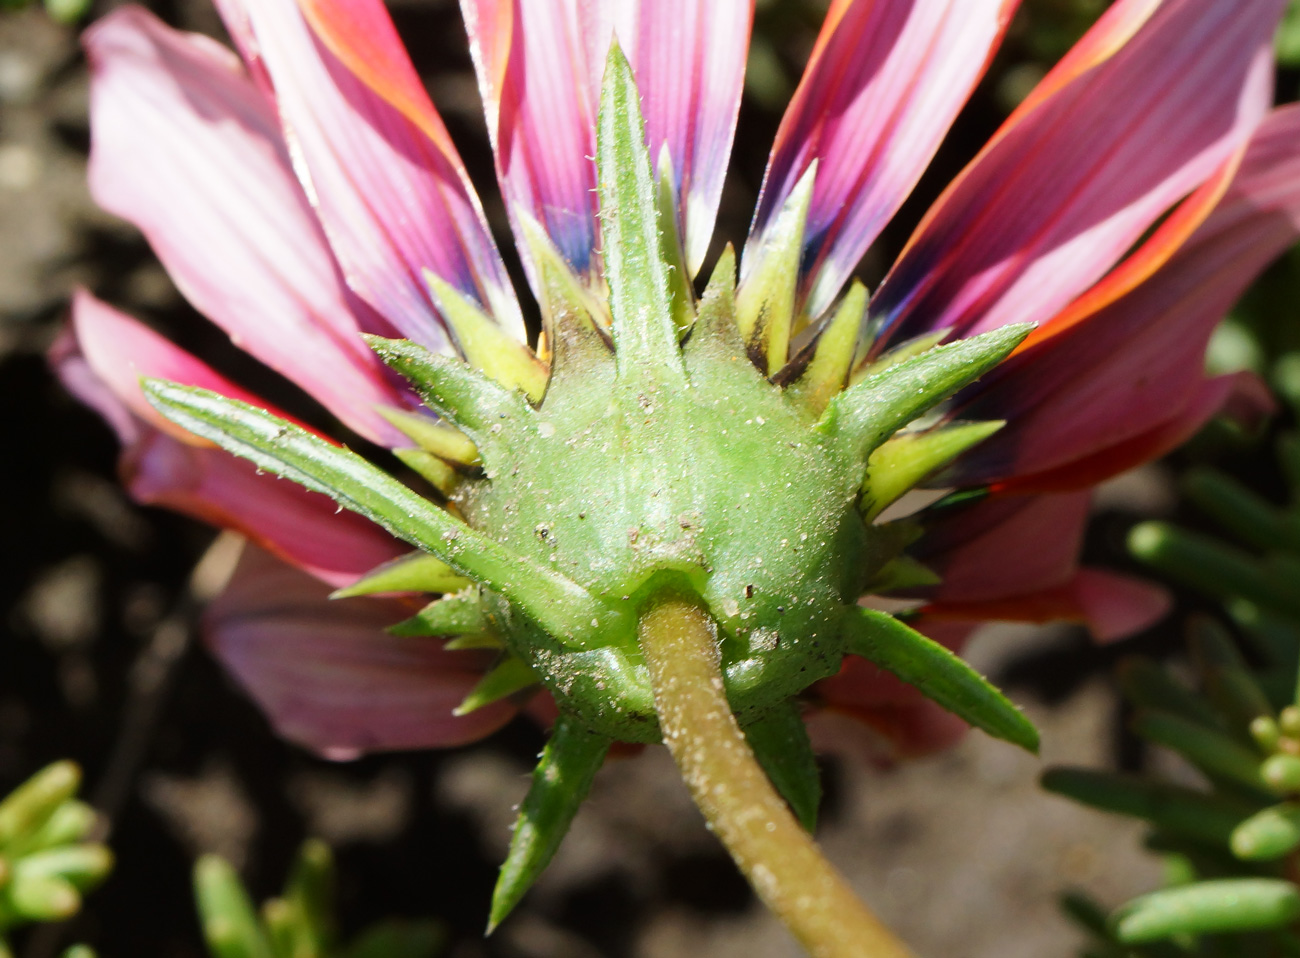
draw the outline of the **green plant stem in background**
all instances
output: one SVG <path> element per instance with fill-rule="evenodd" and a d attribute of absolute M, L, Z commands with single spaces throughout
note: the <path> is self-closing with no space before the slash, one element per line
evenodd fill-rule
<path fill-rule="evenodd" d="M 776 913 L 814 958 L 911 958 L 912 952 L 876 919 L 827 860 L 778 795 L 755 758 L 725 698 L 714 624 L 698 605 L 680 598 L 666 596 L 652 605 L 639 621 L 639 642 L 648 662 L 663 737 L 699 809 L 765 903 Z"/>

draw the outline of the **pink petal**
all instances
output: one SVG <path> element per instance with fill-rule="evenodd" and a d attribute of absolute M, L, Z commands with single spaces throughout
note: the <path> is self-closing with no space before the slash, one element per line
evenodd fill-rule
<path fill-rule="evenodd" d="M 229 333 L 237 344 L 302 386 L 354 430 L 375 441 L 395 443 L 400 435 L 374 411 L 378 404 L 400 405 L 403 401 L 362 339 L 332 256 L 293 176 L 272 110 L 230 52 L 202 36 L 174 32 L 141 8 L 125 7 L 102 19 L 84 37 L 93 72 L 91 186 L 98 203 L 140 227 L 189 301 Z"/>
<path fill-rule="evenodd" d="M 1266 111 L 1271 93 L 1271 38 L 1283 5 L 1281 0 L 1264 0 L 1244 5 L 1235 0 L 1173 0 L 1156 6 L 1149 0 L 1119 0 L 1082 41 L 1084 47 L 1045 79 L 1045 93 L 1032 95 L 929 212 L 879 292 L 872 310 L 893 341 L 947 327 L 962 337 L 1012 322 L 1042 320 L 1055 314 L 1103 275 L 1168 206 L 1209 178 L 1249 136 Z"/>
<path fill-rule="evenodd" d="M 1073 575 L 1088 515 L 1090 491 L 1052 495 L 992 495 L 980 501 L 938 513 L 926 526 L 925 534 L 909 551 L 943 578 L 941 584 L 925 591 L 932 601 L 948 603 L 976 602 L 1039 591 L 1064 584 Z"/>
<path fill-rule="evenodd" d="M 963 418 L 1006 418 L 1010 425 L 963 460 L 954 474 L 962 483 L 1007 480 L 1058 470 L 1110 448 L 1154 434 L 1189 435 L 1215 410 L 1206 406 L 1212 395 L 1224 396 L 1229 383 L 1206 383 L 1202 369 L 1206 343 L 1216 324 L 1266 265 L 1300 236 L 1300 107 L 1290 106 L 1275 111 L 1258 129 L 1230 185 L 1208 218 L 1171 258 L 1164 253 L 1159 235 L 1102 282 L 1079 303 L 1042 326 L 1017 354 L 965 394 L 959 413 Z M 1155 456 L 1169 440 L 1149 440 Z M 1148 270 L 1148 260 L 1159 259 L 1158 268 Z"/>
<path fill-rule="evenodd" d="M 352 291 L 406 337 L 443 352 L 451 346 L 422 274 L 426 268 L 478 301 L 512 334 L 523 338 L 523 324 L 504 269 L 463 166 L 401 47 L 381 0 L 303 0 L 302 8 L 293 0 L 225 0 L 220 7 L 249 60 L 269 79 L 297 172 Z"/>
<path fill-rule="evenodd" d="M 814 158 L 818 165 L 806 235 L 803 266 L 809 316 L 817 317 L 830 303 L 859 260 L 914 187 L 956 115 L 982 75 L 1020 0 L 837 0 L 832 5 L 799 86 L 778 130 L 749 241 L 757 249 L 765 232 Z"/>
<path fill-rule="evenodd" d="M 687 258 L 693 271 L 702 260 L 711 236 L 738 109 L 752 13 L 750 0 L 637 0 L 633 2 L 561 0 L 543 5 L 517 0 L 461 0 L 497 162 L 498 177 L 519 234 L 518 217 L 523 212 L 540 223 L 578 272 L 594 272 L 598 233 L 595 189 L 594 134 L 600 84 L 611 35 L 616 34 L 638 77 L 652 159 L 666 142 L 677 178 Z"/>
<path fill-rule="evenodd" d="M 353 758 L 367 751 L 457 746 L 484 737 L 506 723 L 516 710 L 505 701 L 457 718 L 451 714 L 480 677 L 486 663 L 480 653 L 445 652 L 437 639 L 395 638 L 382 630 L 411 612 L 396 602 L 372 599 L 327 600 L 328 588 L 258 550 L 247 547 L 229 587 L 209 606 L 204 618 L 205 635 L 211 648 L 269 717 L 279 735 L 331 758 Z"/>
<path fill-rule="evenodd" d="M 154 412 L 139 389 L 139 376 L 152 376 L 209 388 L 260 406 L 266 405 L 152 331 L 85 293 L 74 298 L 73 325 L 50 352 L 57 373 L 75 394 L 106 416 L 124 444 L 120 468 L 129 491 L 140 502 L 168 507 L 222 527 L 237 530 L 323 580 L 340 587 L 405 550 L 403 546 L 373 524 L 352 513 L 341 513 L 330 498 L 267 474 L 189 434 Z"/>

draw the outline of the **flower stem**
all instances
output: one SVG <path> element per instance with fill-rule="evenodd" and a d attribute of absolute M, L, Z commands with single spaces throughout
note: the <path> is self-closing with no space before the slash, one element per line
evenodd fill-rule
<path fill-rule="evenodd" d="M 763 901 L 779 917 L 814 958 L 913 958 L 909 949 L 886 929 L 856 896 L 789 811 L 757 761 L 731 711 L 725 695 L 715 628 L 711 618 L 693 602 L 674 596 L 662 598 L 642 615 L 639 625 L 640 645 L 649 665 L 656 706 L 665 741 L 699 809 Z"/>

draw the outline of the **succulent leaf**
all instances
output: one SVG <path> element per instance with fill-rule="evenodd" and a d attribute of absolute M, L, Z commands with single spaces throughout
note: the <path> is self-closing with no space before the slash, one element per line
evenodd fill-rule
<path fill-rule="evenodd" d="M 1261 878 L 1230 878 L 1164 889 L 1137 898 L 1118 909 L 1111 919 L 1117 938 L 1125 944 L 1136 945 L 1168 939 L 1178 935 L 1200 935 L 1234 933 L 1284 928 L 1300 917 L 1300 888 L 1286 880 Z"/>

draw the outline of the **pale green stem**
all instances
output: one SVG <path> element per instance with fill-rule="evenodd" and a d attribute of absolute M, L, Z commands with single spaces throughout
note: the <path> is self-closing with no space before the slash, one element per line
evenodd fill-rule
<path fill-rule="evenodd" d="M 639 640 L 648 663 L 663 737 L 699 809 L 763 901 L 777 915 L 814 958 L 913 958 L 912 952 L 874 917 L 795 819 L 759 765 L 731 711 L 724 690 L 714 624 L 707 614 L 692 602 L 674 597 L 660 600 L 641 616 Z"/>

